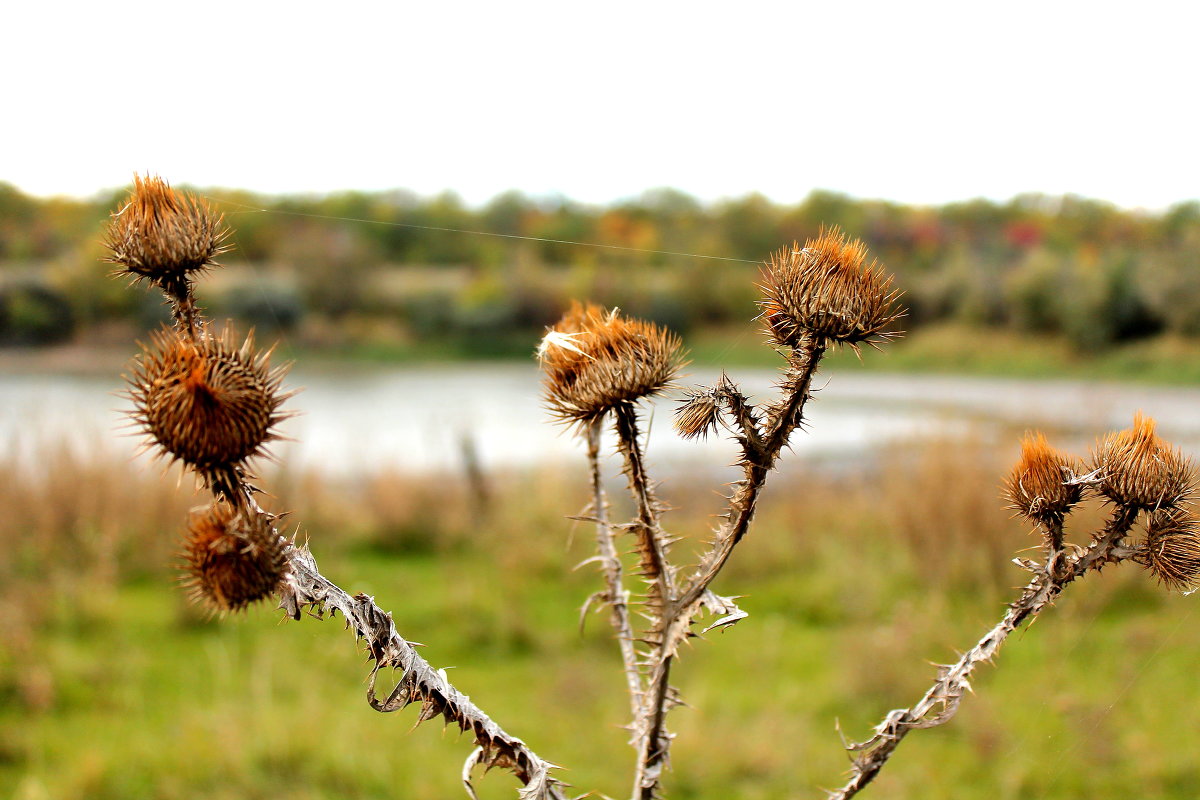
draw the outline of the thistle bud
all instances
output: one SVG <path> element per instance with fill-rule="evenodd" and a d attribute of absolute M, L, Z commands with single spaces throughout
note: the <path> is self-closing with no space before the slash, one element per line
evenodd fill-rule
<path fill-rule="evenodd" d="M 137 280 L 149 280 L 175 299 L 187 296 L 191 276 L 206 269 L 217 266 L 216 257 L 229 249 L 226 241 L 230 233 L 223 220 L 205 201 L 192 195 L 174 190 L 162 178 L 135 176 L 133 189 L 125 205 L 113 215 L 107 229 L 104 244 L 112 252 L 107 261 L 119 265 L 121 273 L 132 275 Z"/>
<path fill-rule="evenodd" d="M 650 323 L 622 318 L 617 310 L 606 312 L 594 305 L 584 306 L 576 302 L 562 319 L 548 331 L 537 353 L 544 373 L 543 386 L 546 401 L 552 412 L 565 421 L 582 423 L 596 420 L 618 405 L 656 394 L 669 386 L 683 364 L 681 342 L 677 336 Z"/>
<path fill-rule="evenodd" d="M 900 334 L 885 329 L 904 314 L 897 304 L 900 292 L 892 288 L 892 279 L 876 261 L 866 266 L 867 248 L 860 240 L 848 240 L 837 228 L 821 232 L 816 240 L 808 240 L 803 248 L 796 244 L 782 249 L 770 257 L 764 266 L 761 307 L 768 337 L 777 347 L 796 348 L 807 335 L 826 342 L 844 343 L 856 348 L 859 343 L 878 345 Z"/>
<path fill-rule="evenodd" d="M 1045 523 L 1061 520 L 1080 499 L 1082 492 L 1080 485 L 1067 482 L 1079 471 L 1079 462 L 1051 448 L 1042 432 L 1026 434 L 1021 443 L 1021 457 L 1004 483 L 1004 492 L 1012 507 L 1030 520 Z"/>
<path fill-rule="evenodd" d="M 1098 473 L 1100 491 L 1114 503 L 1128 508 L 1141 509 L 1169 508 L 1186 499 L 1194 489 L 1196 478 L 1195 469 L 1191 461 L 1155 434 L 1156 422 L 1138 412 L 1135 416 L 1132 429 L 1109 434 L 1098 443 L 1093 455 L 1093 467 Z"/>
<path fill-rule="evenodd" d="M 275 532 L 265 516 L 237 510 L 227 502 L 215 501 L 211 505 L 194 509 L 189 516 L 185 533 L 182 568 L 188 573 L 184 580 L 192 600 L 218 611 L 236 611 L 272 594 L 287 571 L 286 544 Z"/>
<path fill-rule="evenodd" d="M 278 437 L 274 428 L 286 415 L 278 410 L 290 394 L 279 391 L 286 368 L 268 366 L 268 353 L 255 352 L 251 334 L 239 348 L 229 326 L 221 335 L 192 341 L 167 328 L 157 333 L 134 366 L 129 395 L 135 406 L 133 418 L 162 450 L 196 470 L 211 485 L 213 477 L 241 465 L 247 458 L 265 453 L 265 444 Z"/>
<path fill-rule="evenodd" d="M 1178 508 L 1154 511 L 1149 517 L 1146 524 L 1146 540 L 1139 549 L 1138 558 L 1155 577 L 1168 588 L 1182 591 L 1194 588 L 1200 583 L 1200 521 L 1190 511 Z"/>
<path fill-rule="evenodd" d="M 675 412 L 675 428 L 683 438 L 705 437 L 716 431 L 721 416 L 721 406 L 715 390 L 707 389 L 698 391 L 690 391 L 688 397 Z"/>

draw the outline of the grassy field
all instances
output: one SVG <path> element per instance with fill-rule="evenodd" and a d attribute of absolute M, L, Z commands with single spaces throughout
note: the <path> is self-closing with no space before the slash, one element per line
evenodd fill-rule
<path fill-rule="evenodd" d="M 460 796 L 459 770 L 471 744 L 432 722 L 412 731 L 416 711 L 381 716 L 364 703 L 366 658 L 340 620 L 286 622 L 270 607 L 214 622 L 187 606 L 176 587 L 171 555 L 183 511 L 197 499 L 170 474 L 84 459 L 50 446 L 35 469 L 5 463 L 0 470 L 0 796 L 24 799 L 441 798 Z M 914 450 L 899 447 L 851 473 L 790 472 L 767 491 L 756 527 L 715 589 L 741 596 L 751 618 L 694 644 L 674 676 L 688 704 L 670 717 L 677 737 L 667 789 L 673 798 L 820 798 L 820 788 L 836 786 L 846 764 L 835 725 L 860 738 L 887 710 L 914 702 L 934 677 L 931 663 L 951 660 L 996 621 L 1024 575 L 1006 560 L 1035 540 L 999 506 L 997 484 L 1014 444 L 956 440 Z M 590 529 L 564 519 L 585 505 L 583 477 L 556 470 L 493 480 L 494 503 L 482 518 L 473 516 L 456 475 L 419 479 L 386 474 L 350 487 L 287 472 L 269 477 L 280 508 L 292 508 L 325 573 L 352 592 L 365 591 L 393 613 L 401 634 L 426 644 L 425 655 L 502 724 L 557 764 L 577 790 L 624 796 L 631 768 L 619 661 L 603 615 L 594 615 L 580 635 L 577 610 L 599 581 L 591 569 L 570 569 L 589 555 Z M 1194 665 L 1200 644 L 1193 598 L 1165 594 L 1137 567 L 1124 566 L 1076 584 L 1033 628 L 1015 637 L 949 726 L 914 733 L 866 796 L 906 799 L 1195 797 L 1200 736 L 1188 713 L 1200 703 Z M 718 505 L 710 487 L 674 475 L 662 491 L 680 510 L 667 517 L 672 531 L 700 536 Z M 485 798 L 514 797 L 513 779 L 499 772 L 476 782 Z"/>

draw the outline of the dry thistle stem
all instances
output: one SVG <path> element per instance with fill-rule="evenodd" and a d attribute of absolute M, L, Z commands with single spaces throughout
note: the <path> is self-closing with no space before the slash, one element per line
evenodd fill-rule
<path fill-rule="evenodd" d="M 1182 591 L 1194 589 L 1200 584 L 1200 521 L 1190 509 L 1172 508 L 1152 512 L 1146 523 L 1146 539 L 1138 550 L 1136 560 L 1143 564 L 1166 588 Z"/>
<path fill-rule="evenodd" d="M 278 437 L 275 427 L 286 415 L 278 409 L 291 394 L 279 391 L 287 367 L 269 367 L 269 352 L 255 352 L 252 333 L 238 347 L 232 327 L 227 326 L 220 336 L 205 336 L 194 342 L 166 327 L 155 334 L 132 369 L 129 394 L 135 405 L 133 417 L 166 454 L 183 461 L 212 485 L 214 477 L 242 466 L 248 457 L 265 454 L 265 444 Z"/>
<path fill-rule="evenodd" d="M 274 531 L 268 519 L 263 515 L 237 509 L 229 503 L 217 500 L 208 506 L 194 509 L 188 518 L 182 555 L 187 576 L 184 581 L 191 599 L 216 611 L 236 611 L 272 594 L 288 570 L 287 545 Z"/>
<path fill-rule="evenodd" d="M 1041 432 L 1025 434 L 1021 444 L 1021 457 L 1004 483 L 1004 493 L 1014 509 L 1032 521 L 1048 524 L 1059 522 L 1081 498 L 1082 486 L 1076 483 L 1068 483 L 1079 471 L 1079 462 L 1053 449 Z"/>
<path fill-rule="evenodd" d="M 657 394 L 669 386 L 683 364 L 681 341 L 677 336 L 651 323 L 623 318 L 616 309 L 607 312 L 595 305 L 575 302 L 562 319 L 547 332 L 537 353 L 544 373 L 543 387 L 547 404 L 554 415 L 567 422 L 585 423 L 598 419 L 619 405 Z"/>
<path fill-rule="evenodd" d="M 768 337 L 775 346 L 796 349 L 807 333 L 824 343 L 835 342 L 857 347 L 861 343 L 876 345 L 899 335 L 885 329 L 904 314 L 896 303 L 901 292 L 892 288 L 893 280 L 876 261 L 866 266 L 867 248 L 860 240 L 849 240 L 837 228 L 821 231 L 817 238 L 808 240 L 802 248 L 796 243 L 773 254 L 766 263 L 761 288 L 764 296 L 760 303 Z"/>
<path fill-rule="evenodd" d="M 225 243 L 231 231 L 223 225 L 223 216 L 213 211 L 205 201 L 190 194 L 174 190 L 160 177 L 135 175 L 133 189 L 125 205 L 112 217 L 103 242 L 113 253 L 107 260 L 120 266 L 120 273 L 133 276 L 137 280 L 149 280 L 174 299 L 182 299 L 188 295 L 191 276 L 206 269 L 217 266 L 216 257 L 230 248 Z"/>
<path fill-rule="evenodd" d="M 1135 415 L 1132 428 L 1107 435 L 1098 443 L 1093 455 L 1093 469 L 1098 471 L 1099 489 L 1108 499 L 1121 506 L 1137 509 L 1169 508 L 1187 499 L 1195 488 L 1196 474 L 1194 465 L 1176 449 L 1155 434 L 1156 421 L 1139 413 Z"/>

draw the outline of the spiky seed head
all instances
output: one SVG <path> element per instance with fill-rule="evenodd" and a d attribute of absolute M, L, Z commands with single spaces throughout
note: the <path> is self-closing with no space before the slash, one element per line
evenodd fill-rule
<path fill-rule="evenodd" d="M 104 244 L 112 252 L 107 261 L 120 265 L 119 273 L 131 275 L 137 280 L 149 280 L 176 299 L 186 296 L 191 276 L 206 269 L 217 266 L 216 257 L 230 249 L 226 242 L 230 234 L 221 214 L 215 212 L 206 201 L 191 194 L 174 190 L 160 177 L 135 175 L 133 189 L 124 206 L 112 216 L 105 235 Z"/>
<path fill-rule="evenodd" d="M 1200 520 L 1189 510 L 1181 508 L 1169 508 L 1151 512 L 1146 524 L 1146 539 L 1139 549 L 1138 559 L 1166 588 L 1183 591 L 1200 586 Z"/>
<path fill-rule="evenodd" d="M 876 260 L 866 265 L 867 247 L 859 240 L 850 240 L 836 228 L 822 230 L 817 238 L 808 240 L 802 248 L 796 243 L 773 254 L 764 264 L 761 307 L 768 337 L 775 346 L 795 349 L 807 335 L 822 341 L 856 346 L 862 343 L 877 345 L 898 336 L 899 332 L 885 330 L 904 314 L 898 303 L 900 292 L 893 288 L 893 279 Z"/>
<path fill-rule="evenodd" d="M 232 327 L 228 326 L 218 335 L 203 336 L 195 342 L 166 327 L 155 334 L 133 366 L 129 394 L 134 404 L 133 418 L 162 450 L 196 470 L 211 486 L 213 477 L 241 465 L 248 457 L 265 454 L 265 444 L 278 437 L 275 426 L 288 415 L 280 411 L 281 404 L 292 395 L 279 389 L 287 367 L 270 367 L 269 352 L 255 351 L 252 332 L 239 347 Z"/>
<path fill-rule="evenodd" d="M 669 386 L 683 365 L 682 344 L 677 336 L 651 323 L 622 317 L 618 310 L 606 311 L 595 305 L 575 302 L 562 319 L 548 331 L 537 352 L 542 367 L 544 396 L 551 412 L 566 422 L 586 423 L 597 419 L 618 405 L 659 393 Z"/>
<path fill-rule="evenodd" d="M 236 611 L 272 594 L 287 571 L 286 544 L 272 528 L 268 519 L 260 514 L 238 510 L 229 503 L 218 500 L 207 506 L 193 509 L 188 518 L 182 555 L 185 574 L 184 582 L 192 599 L 216 611 Z"/>
<path fill-rule="evenodd" d="M 680 404 L 675 413 L 674 426 L 683 438 L 705 437 L 716 431 L 720 419 L 721 409 L 720 402 L 713 389 L 689 391 L 687 399 Z"/>
<path fill-rule="evenodd" d="M 1062 519 L 1081 498 L 1082 488 L 1079 484 L 1067 482 L 1081 470 L 1079 462 L 1052 448 L 1042 433 L 1033 432 L 1025 435 L 1021 443 L 1021 457 L 1004 483 L 1004 493 L 1014 509 L 1031 520 L 1046 523 Z"/>
<path fill-rule="evenodd" d="M 1109 434 L 1099 441 L 1093 454 L 1093 469 L 1097 470 L 1100 492 L 1117 505 L 1135 509 L 1169 508 L 1188 498 L 1195 487 L 1196 473 L 1194 463 L 1155 434 L 1156 424 L 1154 419 L 1143 416 L 1140 412 L 1135 415 L 1132 428 Z"/>

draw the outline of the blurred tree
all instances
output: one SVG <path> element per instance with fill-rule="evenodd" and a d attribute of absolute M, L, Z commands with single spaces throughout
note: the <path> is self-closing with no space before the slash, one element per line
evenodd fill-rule
<path fill-rule="evenodd" d="M 71 304 L 65 295 L 38 279 L 9 280 L 0 289 L 0 345 L 41 345 L 57 343 L 69 340 L 75 331 L 75 320 Z"/>
<path fill-rule="evenodd" d="M 277 252 L 277 259 L 295 270 L 299 280 L 304 304 L 337 320 L 361 308 L 369 292 L 368 282 L 379 261 L 377 250 L 371 241 L 362 235 L 360 227 L 322 220 L 291 220 L 291 232 Z"/>

